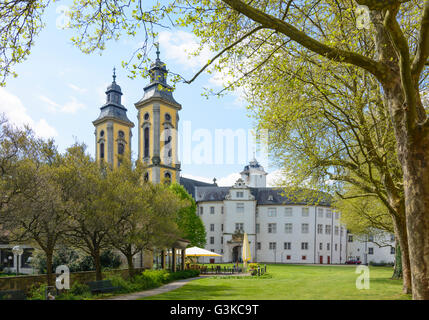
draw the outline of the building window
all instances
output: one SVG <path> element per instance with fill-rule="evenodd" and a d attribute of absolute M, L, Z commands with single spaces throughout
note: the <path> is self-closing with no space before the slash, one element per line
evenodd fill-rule
<path fill-rule="evenodd" d="M 204 211 L 202 205 L 200 208 L 200 215 L 204 215 L 203 214 Z"/>
<path fill-rule="evenodd" d="M 323 243 L 319 243 L 319 250 L 322 250 L 323 248 Z"/>
<path fill-rule="evenodd" d="M 334 231 L 335 229 L 335 235 L 338 235 L 339 233 L 339 227 L 337 226 L 336 225 Z"/>
<path fill-rule="evenodd" d="M 105 130 L 101 130 L 100 133 L 100 137 L 104 137 L 105 132 L 103 131 Z"/>
<path fill-rule="evenodd" d="M 215 212 L 215 208 L 216 207 L 212 206 L 210 208 L 210 214 L 214 214 Z"/>
<path fill-rule="evenodd" d="M 328 209 L 326 211 L 326 218 L 332 218 L 332 211 Z"/>
<path fill-rule="evenodd" d="M 338 245 L 336 244 L 334 246 L 336 252 L 338 248 Z"/>
<path fill-rule="evenodd" d="M 119 155 L 123 155 L 125 151 L 125 147 L 123 143 L 118 143 L 118 153 Z"/>
<path fill-rule="evenodd" d="M 293 226 L 292 223 L 286 223 L 285 226 L 285 233 L 291 234 L 293 230 Z"/>
<path fill-rule="evenodd" d="M 327 243 L 327 249 L 329 252 L 330 248 L 330 243 Z"/>
<path fill-rule="evenodd" d="M 148 127 L 147 126 L 144 130 L 144 157 L 147 158 L 149 157 L 149 150 L 150 132 Z"/>
<path fill-rule="evenodd" d="M 256 224 L 255 227 L 255 231 L 256 233 L 260 233 L 260 224 Z"/>
<path fill-rule="evenodd" d="M 344 232 L 343 227 L 340 227 L 340 236 L 343 236 Z"/>
<path fill-rule="evenodd" d="M 147 171 L 144 176 L 144 181 L 147 182 L 149 181 L 149 174 Z"/>
<path fill-rule="evenodd" d="M 323 208 L 318 208 L 318 218 L 323 218 Z"/>
<path fill-rule="evenodd" d="M 284 245 L 284 250 L 291 250 L 291 242 L 285 242 Z"/>
<path fill-rule="evenodd" d="M 145 113 L 144 116 L 144 120 L 147 121 L 149 120 L 149 113 Z"/>
<path fill-rule="evenodd" d="M 221 238 L 221 244 L 223 244 L 223 235 Z"/>
<path fill-rule="evenodd" d="M 118 137 L 121 139 L 124 139 L 125 135 L 123 131 L 121 129 L 118 133 Z"/>
<path fill-rule="evenodd" d="M 244 224 L 242 223 L 236 223 L 235 226 L 235 230 L 238 231 L 243 231 L 244 229 Z"/>
<path fill-rule="evenodd" d="M 317 232 L 318 234 L 322 234 L 323 232 L 323 225 L 322 224 L 318 224 L 317 227 Z"/>
<path fill-rule="evenodd" d="M 224 230 L 224 226 L 225 225 L 221 224 L 221 229 L 222 233 Z"/>
<path fill-rule="evenodd" d="M 104 159 L 105 155 L 105 150 L 104 143 L 101 143 L 100 146 L 100 158 L 103 159 Z"/>
<path fill-rule="evenodd" d="M 331 233 L 331 225 L 325 225 L 325 234 L 330 235 Z"/>
<path fill-rule="evenodd" d="M 292 208 L 288 207 L 284 209 L 286 210 L 285 211 L 284 213 L 285 217 L 292 217 Z"/>
<path fill-rule="evenodd" d="M 395 247 L 391 247 L 391 252 L 389 253 L 394 254 L 395 254 Z"/>
<path fill-rule="evenodd" d="M 210 224 L 210 231 L 213 231 L 211 232 L 215 231 L 215 225 L 214 224 Z"/>
<path fill-rule="evenodd" d="M 239 198 L 243 198 L 244 197 L 244 193 L 245 192 L 240 191 L 236 192 L 236 197 Z"/>
<path fill-rule="evenodd" d="M 237 203 L 236 206 L 236 212 L 239 213 L 244 213 L 244 203 Z"/>
<path fill-rule="evenodd" d="M 276 208 L 268 208 L 268 216 L 271 217 L 275 217 L 277 216 L 277 212 Z"/>
<path fill-rule="evenodd" d="M 276 250 L 276 242 L 270 242 L 269 245 L 269 249 L 272 250 Z"/>
<path fill-rule="evenodd" d="M 374 251 L 373 247 L 369 247 L 368 250 L 368 254 L 372 255 L 373 253 L 374 255 Z"/>
<path fill-rule="evenodd" d="M 268 233 L 276 233 L 276 223 L 269 223 L 268 226 Z"/>
<path fill-rule="evenodd" d="M 368 237 L 368 241 L 371 242 L 375 241 L 374 240 L 374 236 L 373 235 L 369 235 Z"/>
<path fill-rule="evenodd" d="M 309 217 L 309 208 L 302 208 L 302 217 Z"/>
<path fill-rule="evenodd" d="M 171 182 L 171 174 L 168 172 L 167 171 L 164 175 L 165 181 L 166 184 L 170 184 Z"/>
<path fill-rule="evenodd" d="M 305 234 L 309 233 L 309 224 L 305 223 L 301 225 L 301 230 L 303 234 Z"/>
<path fill-rule="evenodd" d="M 395 241 L 395 235 L 391 234 L 390 237 L 390 241 L 393 242 Z"/>
<path fill-rule="evenodd" d="M 353 242 L 353 235 L 349 235 L 348 238 L 348 242 Z"/>
<path fill-rule="evenodd" d="M 301 245 L 301 249 L 304 250 L 308 250 L 308 242 L 302 242 Z"/>
<path fill-rule="evenodd" d="M 339 218 L 339 212 L 335 212 L 335 219 L 338 220 Z"/>
<path fill-rule="evenodd" d="M 268 196 L 268 201 L 273 201 L 273 196 L 271 195 Z"/>
<path fill-rule="evenodd" d="M 261 250 L 261 242 L 258 242 L 256 243 L 257 247 L 256 245 L 257 249 L 257 250 Z"/>
<path fill-rule="evenodd" d="M 169 113 L 166 113 L 165 115 L 165 119 L 167 122 L 171 121 L 171 117 Z"/>
<path fill-rule="evenodd" d="M 221 214 L 224 214 L 224 207 L 222 205 L 221 210 Z"/>
<path fill-rule="evenodd" d="M 212 237 L 214 236 L 210 237 L 210 244 L 214 244 L 214 237 Z"/>

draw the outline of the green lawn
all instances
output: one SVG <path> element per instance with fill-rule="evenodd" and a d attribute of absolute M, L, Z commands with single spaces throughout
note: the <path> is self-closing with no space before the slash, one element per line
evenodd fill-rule
<path fill-rule="evenodd" d="M 267 269 L 268 275 L 260 278 L 254 277 L 217 277 L 195 280 L 180 288 L 160 295 L 144 298 L 144 300 L 169 300 L 173 299 L 182 300 L 192 299 L 197 300 L 234 300 L 238 299 L 249 300 L 265 300 L 322 299 L 332 299 L 336 300 L 343 299 L 361 300 L 368 299 L 410 299 L 411 297 L 401 293 L 402 284 L 400 280 L 391 280 L 392 267 L 370 267 L 370 290 L 356 290 L 356 280 L 359 275 L 355 273 L 356 268 L 352 266 L 313 266 L 291 265 L 268 265 Z"/>

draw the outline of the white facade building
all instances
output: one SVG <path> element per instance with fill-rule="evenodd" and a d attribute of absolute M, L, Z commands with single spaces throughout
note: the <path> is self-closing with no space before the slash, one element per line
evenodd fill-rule
<path fill-rule="evenodd" d="M 266 173 L 256 160 L 252 160 L 241 173 L 241 178 L 231 187 L 219 187 L 215 184 L 208 184 L 185 178 L 181 178 L 181 182 L 193 196 L 198 206 L 198 214 L 206 227 L 207 237 L 206 249 L 221 254 L 220 258 L 211 258 L 207 257 L 199 261 L 207 263 L 235 262 L 241 259 L 242 236 L 245 231 L 248 235 L 253 262 L 280 263 L 343 264 L 348 260 L 358 258 L 364 263 L 368 261 L 381 262 L 389 262 L 394 255 L 390 255 L 390 247 L 380 248 L 373 243 L 372 248 L 372 254 L 364 256 L 358 252 L 363 252 L 361 246 L 371 247 L 368 243 L 357 238 L 355 242 L 347 242 L 349 235 L 345 225 L 340 223 L 340 213 L 332 210 L 326 196 L 320 193 L 314 193 L 313 200 L 302 203 L 286 196 L 280 189 L 266 187 Z"/>

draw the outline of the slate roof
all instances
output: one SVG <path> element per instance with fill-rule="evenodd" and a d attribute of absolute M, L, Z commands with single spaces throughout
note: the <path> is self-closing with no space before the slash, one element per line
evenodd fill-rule
<path fill-rule="evenodd" d="M 180 183 L 195 200 L 195 187 L 199 187 L 203 186 L 208 187 L 213 187 L 217 188 L 218 187 L 214 184 L 212 184 L 196 180 L 183 177 L 180 177 Z"/>
<path fill-rule="evenodd" d="M 284 190 L 277 188 L 264 187 L 266 188 L 249 188 L 251 193 L 255 198 L 258 205 L 277 205 L 284 204 L 319 205 L 330 206 L 331 198 L 328 194 L 312 190 L 303 190 L 291 192 L 290 194 L 285 194 Z M 194 199 L 198 202 L 223 201 L 231 188 L 232 187 L 204 186 L 197 186 L 196 184 L 194 193 L 192 195 Z"/>
<path fill-rule="evenodd" d="M 111 102 L 109 102 L 109 103 L 101 107 L 99 117 L 93 122 L 97 122 L 103 119 L 108 118 L 113 118 L 121 120 L 128 123 L 132 124 L 132 121 L 129 120 L 126 113 L 127 109 L 121 105 Z"/>
<path fill-rule="evenodd" d="M 144 88 L 144 95 L 136 104 L 136 105 L 146 101 L 152 98 L 159 98 L 171 103 L 171 104 L 176 105 L 180 110 L 181 106 L 175 99 L 174 99 L 171 87 L 164 84 L 160 82 L 156 82 L 152 83 L 148 86 Z"/>

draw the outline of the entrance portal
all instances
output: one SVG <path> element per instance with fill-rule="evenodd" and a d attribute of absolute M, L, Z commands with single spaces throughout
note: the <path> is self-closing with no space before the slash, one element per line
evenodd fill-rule
<path fill-rule="evenodd" d="M 241 256 L 241 246 L 235 246 L 232 250 L 232 262 L 236 263 L 237 262 L 241 263 L 240 262 L 242 261 Z"/>

